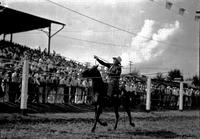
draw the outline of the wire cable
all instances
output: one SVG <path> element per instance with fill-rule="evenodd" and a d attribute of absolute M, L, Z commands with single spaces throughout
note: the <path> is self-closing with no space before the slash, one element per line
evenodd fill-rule
<path fill-rule="evenodd" d="M 67 7 L 55 2 L 50 0 L 45 0 L 53 4 L 63 8 L 67 10 L 80 15 L 87 18 L 92 20 L 98 22 L 107 26 L 109 26 L 116 29 L 130 34 L 135 35 L 135 33 L 131 32 L 121 28 L 115 26 L 108 23 L 106 23 L 102 21 L 89 16 L 81 13 L 77 11 Z"/>
<path fill-rule="evenodd" d="M 147 37 L 147 36 L 140 35 L 137 33 L 128 31 L 119 27 L 117 27 L 108 23 L 105 22 L 89 16 L 84 14 L 72 9 L 67 7 L 55 2 L 50 0 L 45 0 L 51 3 L 67 10 L 68 11 L 70 11 L 79 15 L 87 18 L 94 21 L 107 26 L 114 28 L 123 32 L 125 32 L 132 35 L 137 36 L 139 36 L 145 39 L 154 41 L 159 42 L 163 44 L 169 45 L 180 46 L 182 45 L 178 45 L 173 43 L 169 43 L 164 41 L 156 40 L 151 37 Z"/>
<path fill-rule="evenodd" d="M 108 46 L 116 46 L 123 47 L 121 46 L 128 48 L 126 47 L 130 47 L 127 45 L 119 44 L 109 43 L 105 42 L 107 43 L 94 41 L 78 38 L 74 37 L 67 36 L 69 35 L 64 35 L 58 34 L 57 36 L 64 38 L 75 40 L 84 42 L 96 44 Z M 36 32 L 28 32 L 31 34 L 39 34 Z M 178 44 L 174 46 L 183 46 L 185 46 L 180 44 L 179 45 Z M 24 36 L 19 36 L 22 37 Z M 39 37 L 41 36 L 36 36 Z M 191 44 L 194 45 L 196 44 Z M 173 46 L 175 45 L 171 45 Z"/>
<path fill-rule="evenodd" d="M 114 46 L 123 47 L 121 46 L 125 47 L 129 47 L 127 46 L 122 44 L 118 44 L 103 42 L 93 41 L 79 38 L 73 37 L 67 36 L 69 35 L 63 35 L 60 34 L 56 35 L 56 36 L 68 39 L 80 41 L 89 43 L 101 45 L 110 46 Z M 32 34 L 39 34 L 36 32 L 29 32 Z M 39 37 L 41 36 L 36 36 Z"/>
<path fill-rule="evenodd" d="M 104 45 L 113 46 L 117 46 L 121 47 L 122 46 L 126 47 L 128 46 L 118 44 L 108 43 L 100 42 L 87 40 L 78 38 L 71 37 L 64 35 L 58 35 L 64 37 L 65 37 L 65 38 L 74 40 L 86 42 L 96 44 Z"/>

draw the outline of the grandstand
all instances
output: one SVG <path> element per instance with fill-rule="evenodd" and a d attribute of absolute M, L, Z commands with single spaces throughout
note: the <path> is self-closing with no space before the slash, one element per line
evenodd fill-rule
<path fill-rule="evenodd" d="M 10 34 L 11 34 L 10 40 L 12 41 L 12 37 L 14 33 L 18 33 L 27 31 L 39 29 L 48 28 L 48 53 L 50 53 L 50 46 L 51 38 L 64 28 L 65 24 L 59 22 L 33 15 L 19 11 L 9 8 L 2 6 L 0 6 L 0 11 L 2 8 L 2 11 L 0 13 L 1 22 L 0 23 L 0 35 L 2 35 L 3 34 L 5 39 L 5 35 Z M 56 24 L 61 26 L 61 28 L 53 34 L 52 35 L 51 28 L 51 24 Z"/>
<path fill-rule="evenodd" d="M 50 42 L 51 38 L 64 28 L 65 24 L 33 15 L 2 6 L 0 6 L 0 11 L 1 9 L 0 16 L 1 20 L 0 27 L 1 25 L 0 31 L 0 35 L 3 35 L 3 40 L 0 41 L 0 59 L 1 79 L 0 77 L 2 88 L 1 86 L 1 93 L 4 93 L 3 102 L 15 102 L 20 96 L 20 90 L 22 75 L 22 69 L 24 57 L 28 57 L 30 64 L 30 76 L 35 77 L 42 79 L 49 79 L 49 83 L 55 81 L 56 78 L 61 79 L 60 75 L 70 75 L 77 76 L 77 74 L 83 66 L 78 62 L 71 60 L 66 60 L 66 58 L 59 55 L 55 53 L 50 53 Z M 18 44 L 12 42 L 13 34 L 38 29 L 42 29 L 44 28 L 48 28 L 48 50 L 45 49 L 44 51 L 29 48 L 29 47 Z M 52 34 L 51 31 L 51 24 L 56 24 L 62 26 L 59 30 Z M 10 34 L 10 41 L 5 41 L 5 36 Z M 42 84 L 42 81 L 39 83 Z M 31 77 L 30 82 L 31 84 Z M 34 82 L 35 84 L 35 79 Z"/>
<path fill-rule="evenodd" d="M 68 105 L 69 103 L 78 104 L 92 104 L 92 84 L 90 79 L 83 79 L 79 76 L 81 72 L 85 67 L 84 65 L 72 60 L 66 60 L 66 58 L 55 52 L 50 53 L 50 38 L 56 34 L 51 34 L 51 23 L 61 25 L 61 29 L 56 32 L 57 34 L 64 26 L 64 24 L 19 11 L 8 8 L 4 8 L 0 6 L 3 10 L 0 14 L 1 21 L 0 24 L 0 35 L 4 35 L 27 31 L 35 29 L 48 28 L 49 30 L 49 41 L 48 50 L 32 49 L 28 47 L 12 42 L 12 34 L 10 41 L 2 40 L 0 42 L 0 79 L 2 96 L 0 101 L 4 104 L 7 103 L 18 104 L 20 99 L 21 91 L 20 93 L 22 77 L 22 68 L 24 60 L 24 57 L 27 57 L 30 65 L 28 92 L 28 104 L 33 104 L 37 105 L 42 103 L 46 104 L 49 103 L 53 104 L 57 103 Z M 179 82 L 161 81 L 153 79 L 151 90 L 152 95 L 151 100 L 153 109 L 165 108 L 168 109 L 177 109 L 178 105 L 179 89 Z M 129 94 L 132 103 L 132 107 L 143 106 L 145 105 L 147 88 L 146 82 L 148 77 L 142 76 L 143 77 L 127 75 L 122 75 L 120 81 L 122 90 Z M 199 100 L 200 98 L 200 94 L 199 90 L 190 86 L 184 85 L 184 106 L 187 108 L 196 107 L 200 106 Z M 102 68 L 100 72 L 105 73 L 104 68 Z"/>

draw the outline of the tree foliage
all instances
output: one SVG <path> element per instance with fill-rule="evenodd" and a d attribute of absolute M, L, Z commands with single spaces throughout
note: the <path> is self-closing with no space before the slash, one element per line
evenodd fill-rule
<path fill-rule="evenodd" d="M 165 78 L 162 73 L 157 73 L 155 79 L 159 81 L 164 81 L 165 79 Z"/>
<path fill-rule="evenodd" d="M 170 81 L 175 81 L 176 78 L 181 78 L 179 79 L 183 80 L 183 76 L 180 70 L 179 69 L 175 69 L 168 72 L 167 80 L 168 79 Z"/>
<path fill-rule="evenodd" d="M 200 85 L 200 78 L 196 75 L 194 76 L 193 76 L 192 80 L 192 84 L 197 87 L 199 87 Z"/>
<path fill-rule="evenodd" d="M 134 69 L 130 74 L 130 75 L 135 76 L 140 76 L 140 71 L 136 69 Z"/>

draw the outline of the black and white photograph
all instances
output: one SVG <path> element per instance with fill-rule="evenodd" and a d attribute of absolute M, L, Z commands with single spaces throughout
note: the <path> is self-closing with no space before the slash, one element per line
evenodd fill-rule
<path fill-rule="evenodd" d="M 200 0 L 0 0 L 0 139 L 109 139 L 183 139 L 200 139 Z"/>

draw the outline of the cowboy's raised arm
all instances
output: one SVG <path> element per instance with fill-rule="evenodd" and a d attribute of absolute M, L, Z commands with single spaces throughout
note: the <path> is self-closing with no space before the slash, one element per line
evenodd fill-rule
<path fill-rule="evenodd" d="M 94 60 L 95 59 L 102 65 L 108 67 L 106 68 L 110 68 L 112 64 L 110 63 L 106 63 L 98 58 L 97 56 L 94 56 Z"/>

